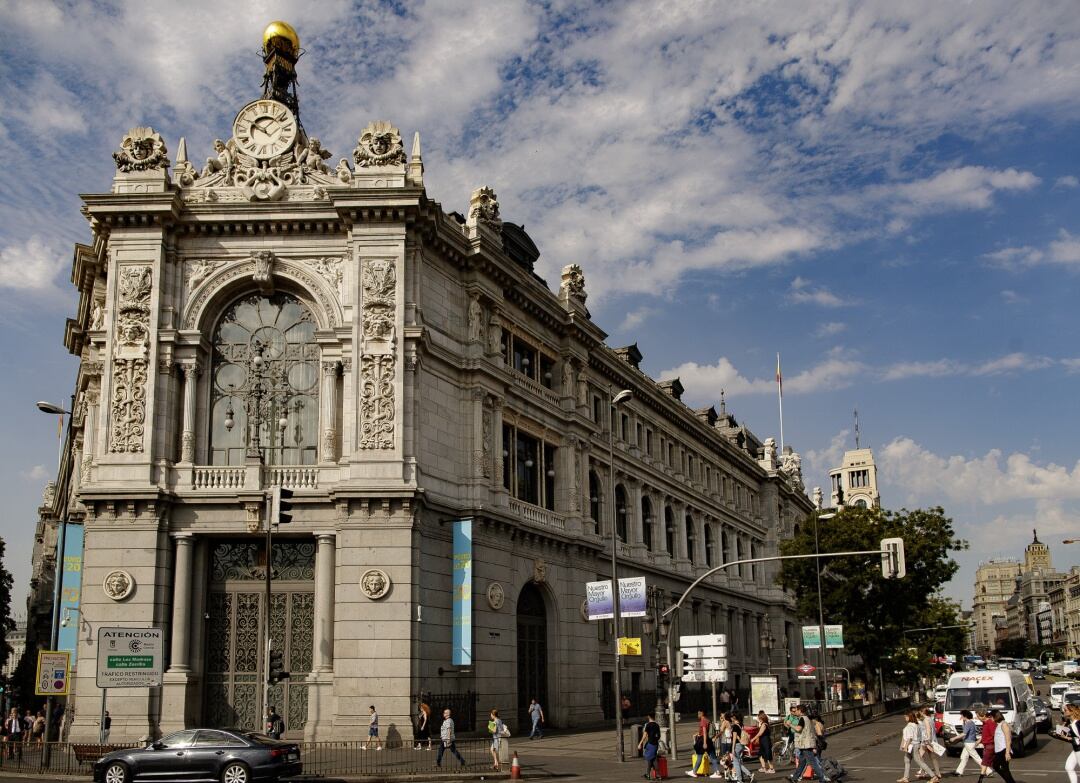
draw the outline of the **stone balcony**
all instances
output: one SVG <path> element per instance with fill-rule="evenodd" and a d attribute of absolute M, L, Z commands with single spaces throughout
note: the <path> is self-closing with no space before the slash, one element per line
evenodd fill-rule
<path fill-rule="evenodd" d="M 210 494 L 225 494 L 279 487 L 296 490 L 316 490 L 338 481 L 338 467 L 324 467 L 308 465 L 242 466 L 225 466 L 191 465 L 170 468 L 169 482 L 176 490 Z"/>

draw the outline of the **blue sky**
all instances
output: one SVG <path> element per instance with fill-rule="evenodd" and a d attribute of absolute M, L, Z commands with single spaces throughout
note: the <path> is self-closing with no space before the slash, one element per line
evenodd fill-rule
<path fill-rule="evenodd" d="M 110 155 L 130 126 L 151 123 L 174 153 L 180 135 L 197 165 L 227 131 L 237 109 L 260 92 L 260 30 L 273 18 L 291 21 L 307 51 L 299 67 L 303 124 L 337 157 L 347 155 L 367 122 L 383 118 L 423 137 L 427 189 L 447 210 L 465 211 L 472 188 L 493 185 L 505 219 L 524 224 L 543 252 L 538 270 L 553 285 L 567 262 L 584 266 L 592 314 L 617 346 L 637 341 L 653 378 L 681 377 L 690 405 L 716 404 L 724 388 L 730 409 L 762 438 L 776 434 L 775 353 L 783 354 L 786 440 L 803 454 L 808 486 L 827 486 L 827 471 L 853 443 L 850 413 L 859 407 L 863 443 L 876 449 L 884 502 L 888 507 L 943 505 L 972 545 L 948 594 L 969 601 L 976 563 L 992 556 L 1018 556 L 1036 526 L 1060 568 L 1080 562 L 1080 549 L 1059 544 L 1080 531 L 1075 298 L 1080 260 L 1080 71 L 1080 16 L 1071 2 L 614 2 L 385 3 L 293 2 L 62 3 L 0 1 L 4 38 L 0 69 L 0 421 L 0 474 L 7 510 L 0 523 L 21 603 L 41 488 L 56 464 L 55 423 L 33 410 L 34 400 L 68 396 L 76 364 L 60 343 L 76 300 L 68 279 L 73 242 L 89 239 L 77 193 L 107 191 L 114 168 Z"/>

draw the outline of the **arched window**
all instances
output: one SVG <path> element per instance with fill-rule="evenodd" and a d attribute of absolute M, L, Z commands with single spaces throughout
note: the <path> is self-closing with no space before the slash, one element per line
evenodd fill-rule
<path fill-rule="evenodd" d="M 319 407 L 319 348 L 315 340 L 316 324 L 310 310 L 294 296 L 278 292 L 271 295 L 254 294 L 243 297 L 231 305 L 222 316 L 213 335 L 210 404 L 210 458 L 213 465 L 243 465 L 249 445 L 260 445 L 266 464 L 307 465 L 317 462 Z"/>
<path fill-rule="evenodd" d="M 651 503 L 648 497 L 643 496 L 641 503 L 641 513 L 643 537 L 643 542 L 647 551 L 653 551 L 653 525 Z"/>
<path fill-rule="evenodd" d="M 595 533 L 600 533 L 600 528 L 599 520 L 600 516 L 600 486 L 599 479 L 595 471 L 589 471 L 589 511 Z"/>
<path fill-rule="evenodd" d="M 684 520 L 686 537 L 687 557 L 692 564 L 696 562 L 695 553 L 695 530 L 693 518 L 688 514 L 686 514 Z"/>
<path fill-rule="evenodd" d="M 617 485 L 615 492 L 615 497 L 616 531 L 618 539 L 623 542 L 627 542 L 627 514 L 628 514 L 626 493 L 623 485 Z"/>

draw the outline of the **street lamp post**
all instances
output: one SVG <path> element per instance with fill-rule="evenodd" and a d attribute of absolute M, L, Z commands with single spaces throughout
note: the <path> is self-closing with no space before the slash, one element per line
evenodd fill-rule
<path fill-rule="evenodd" d="M 71 470 L 63 471 L 63 455 L 66 444 L 70 443 L 72 426 L 72 413 L 75 403 L 75 395 L 71 396 L 70 410 L 46 401 L 40 401 L 35 404 L 39 410 L 50 415 L 68 416 L 65 438 L 61 443 L 58 464 L 57 484 L 54 495 L 60 504 L 60 520 L 55 561 L 53 602 L 50 635 L 50 651 L 55 651 L 58 645 L 60 622 L 60 610 L 66 531 L 68 519 L 68 487 L 71 476 Z M 54 697 L 50 695 L 46 699 L 44 763 L 48 763 L 49 759 L 50 738 Z"/>
<path fill-rule="evenodd" d="M 761 648 L 766 658 L 767 674 L 771 674 L 772 668 L 772 662 L 771 658 L 773 646 L 775 641 L 771 634 L 771 622 L 769 614 L 765 613 L 761 633 L 760 642 Z"/>
<path fill-rule="evenodd" d="M 825 708 L 828 709 L 829 699 L 829 688 L 827 673 L 823 603 L 821 580 L 821 568 L 820 557 L 815 557 L 814 563 L 816 580 L 819 615 L 819 647 L 822 683 L 822 693 L 825 699 Z M 820 556 L 819 529 L 819 520 L 835 517 L 835 513 L 820 514 L 815 512 L 814 517 L 814 537 L 815 555 Z"/>
<path fill-rule="evenodd" d="M 670 625 L 670 620 L 662 615 L 664 607 L 664 590 L 657 586 L 650 586 L 648 590 L 649 612 L 642 622 L 643 632 L 652 639 L 654 653 L 656 677 L 656 694 L 655 717 L 660 729 L 662 739 L 666 740 L 667 725 L 664 707 L 664 690 L 666 685 L 665 680 L 660 674 L 660 668 L 662 664 L 661 644 L 668 645 Z M 668 669 L 667 680 L 671 678 L 670 663 Z"/>
<path fill-rule="evenodd" d="M 621 659 L 619 645 L 621 626 L 620 597 L 618 574 L 617 548 L 618 544 L 615 481 L 614 450 L 613 444 L 614 440 L 615 414 L 618 406 L 632 398 L 634 392 L 625 388 L 614 395 L 609 386 L 609 433 L 610 497 L 611 501 L 610 530 L 612 577 L 615 632 L 615 648 L 614 667 L 617 744 L 617 759 L 621 762 L 625 760 L 622 714 Z"/>

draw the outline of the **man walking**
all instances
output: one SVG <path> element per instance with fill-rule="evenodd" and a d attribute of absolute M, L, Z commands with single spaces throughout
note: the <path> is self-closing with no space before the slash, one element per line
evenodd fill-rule
<path fill-rule="evenodd" d="M 813 721 L 809 718 L 804 705 L 796 705 L 796 714 L 799 719 L 797 723 L 793 725 L 795 736 L 795 745 L 799 752 L 799 763 L 795 773 L 789 779 L 793 783 L 797 783 L 801 778 L 808 764 L 822 783 L 830 783 L 830 779 L 826 776 L 816 753 L 817 735 Z"/>
<path fill-rule="evenodd" d="M 272 705 L 268 708 L 266 723 L 266 734 L 273 739 L 280 739 L 284 731 L 284 723 L 281 717 L 276 711 L 276 707 Z M 108 714 L 106 711 L 106 720 L 108 720 Z"/>
<path fill-rule="evenodd" d="M 531 700 L 528 710 L 532 723 L 532 729 L 529 738 L 529 740 L 542 738 L 543 733 L 540 727 L 544 720 L 544 716 L 541 705 L 535 698 Z"/>
<path fill-rule="evenodd" d="M 369 730 L 367 739 L 363 747 L 365 750 L 369 749 L 373 740 L 376 744 L 376 749 L 382 751 L 382 745 L 379 736 L 379 717 L 374 705 L 369 705 Z"/>
<path fill-rule="evenodd" d="M 451 717 L 451 710 L 447 707 L 443 712 L 443 721 L 440 728 L 440 743 L 436 760 L 436 766 L 441 767 L 442 758 L 444 753 L 447 749 L 457 758 L 463 767 L 467 764 L 464 759 L 456 748 L 456 738 L 454 721 Z"/>
<path fill-rule="evenodd" d="M 109 711 L 105 710 L 101 728 L 102 744 L 108 744 L 111 730 L 111 717 Z"/>
<path fill-rule="evenodd" d="M 979 730 L 975 723 L 973 714 L 968 710 L 960 710 L 963 721 L 963 730 L 962 739 L 963 747 L 959 764 L 954 774 L 959 776 L 964 774 L 968 758 L 974 760 L 982 773 L 982 757 L 975 751 L 979 740 Z"/>
<path fill-rule="evenodd" d="M 657 763 L 661 733 L 659 725 L 654 719 L 654 715 L 650 713 L 644 726 L 641 739 L 638 748 L 642 750 L 647 766 L 644 778 L 652 778 L 654 772 L 658 780 L 660 776 Z"/>
<path fill-rule="evenodd" d="M 699 710 L 697 714 L 700 734 L 704 739 L 704 743 L 705 749 L 710 760 L 711 768 L 714 772 L 719 770 L 719 766 L 716 753 L 715 745 L 712 741 L 710 731 L 710 722 L 703 710 Z"/>

